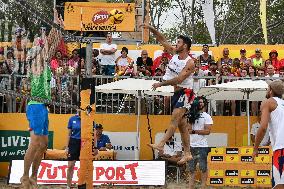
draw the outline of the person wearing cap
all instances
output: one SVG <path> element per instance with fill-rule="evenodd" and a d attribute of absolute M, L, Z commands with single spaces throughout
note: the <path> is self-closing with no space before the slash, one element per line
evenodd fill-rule
<path fill-rule="evenodd" d="M 198 62 L 198 64 L 202 67 L 200 68 L 204 71 L 207 70 L 208 72 L 209 66 L 209 62 L 215 59 L 214 58 L 214 57 L 208 53 L 209 51 L 209 46 L 206 44 L 204 44 L 202 48 L 203 54 L 201 55 L 197 58 Z"/>
<path fill-rule="evenodd" d="M 255 51 L 255 56 L 252 60 L 253 66 L 256 68 L 263 67 L 264 65 L 263 58 L 262 60 L 261 53 L 261 49 L 257 48 Z"/>
<path fill-rule="evenodd" d="M 276 72 L 278 72 L 280 67 L 282 66 L 281 63 L 282 65 L 282 61 L 279 61 L 278 58 L 278 52 L 275 50 L 271 50 L 271 52 L 269 54 L 269 59 L 270 59 L 272 64 L 274 67 Z"/>
<path fill-rule="evenodd" d="M 77 109 L 77 114 L 71 117 L 68 122 L 68 131 L 67 146 L 68 146 L 66 149 L 68 164 L 67 175 L 67 188 L 71 188 L 72 181 L 74 170 L 74 168 L 76 161 L 79 161 L 81 146 L 81 110 Z"/>
<path fill-rule="evenodd" d="M 240 65 L 242 68 L 245 63 L 247 59 L 246 54 L 246 49 L 240 49 L 240 56 L 241 56 L 239 60 L 240 60 Z"/>
<path fill-rule="evenodd" d="M 102 124 L 96 124 L 95 128 L 96 130 L 97 142 L 97 146 L 98 150 L 102 151 L 106 151 L 107 149 L 111 149 L 112 147 L 111 142 L 108 136 L 108 135 L 103 134 L 103 128 Z"/>
<path fill-rule="evenodd" d="M 123 47 L 121 51 L 121 56 L 118 57 L 115 62 L 116 62 L 116 75 L 119 76 L 125 75 L 126 71 L 129 65 L 133 64 L 133 60 L 128 56 L 128 48 L 124 47 Z"/>
<path fill-rule="evenodd" d="M 260 107 L 261 111 L 261 118 L 260 127 L 257 132 L 255 142 L 255 144 L 252 157 L 254 161 L 258 154 L 258 149 L 263 139 L 268 128 L 269 128 L 269 132 L 272 150 L 273 151 L 272 164 L 272 188 L 283 189 L 284 187 L 284 176 L 283 172 L 284 160 L 284 139 L 283 135 L 284 131 L 284 101 L 282 97 L 284 93 L 284 85 L 283 81 L 279 80 L 274 80 L 276 81 L 269 82 L 267 91 L 266 96 L 267 99 L 262 102 Z"/>

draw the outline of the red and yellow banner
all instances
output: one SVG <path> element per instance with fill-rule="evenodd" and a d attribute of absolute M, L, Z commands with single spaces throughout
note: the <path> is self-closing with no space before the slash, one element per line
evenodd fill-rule
<path fill-rule="evenodd" d="M 91 31 L 134 31 L 135 25 L 135 3 L 108 3 L 86 2 L 65 2 L 64 18 L 65 30 Z"/>

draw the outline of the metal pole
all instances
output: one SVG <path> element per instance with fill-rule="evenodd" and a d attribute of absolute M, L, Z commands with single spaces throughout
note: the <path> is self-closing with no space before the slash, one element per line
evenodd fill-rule
<path fill-rule="evenodd" d="M 142 0 L 142 23 L 146 22 L 145 21 L 145 16 L 146 8 L 145 1 L 147 0 Z M 144 28 L 141 28 L 142 36 L 141 34 L 142 38 L 141 41 L 144 42 Z"/>
<path fill-rule="evenodd" d="M 138 95 L 137 97 L 138 101 L 137 99 L 138 103 L 137 118 L 136 128 L 137 132 L 136 143 L 137 147 L 135 151 L 135 160 L 139 160 L 140 152 L 140 121 L 141 111 L 141 107 L 142 91 L 140 90 L 138 90 Z"/>
<path fill-rule="evenodd" d="M 86 48 L 85 67 L 85 74 L 87 78 L 91 78 L 92 76 L 92 59 L 93 43 L 91 42 L 92 43 L 87 43 Z"/>
<path fill-rule="evenodd" d="M 246 109 L 247 113 L 247 122 L 248 126 L 247 124 L 248 137 L 247 140 L 248 138 L 248 146 L 250 146 L 250 119 L 249 104 L 249 91 L 245 91 L 247 92 L 247 102 L 246 100 L 247 106 L 246 104 L 247 111 Z"/>

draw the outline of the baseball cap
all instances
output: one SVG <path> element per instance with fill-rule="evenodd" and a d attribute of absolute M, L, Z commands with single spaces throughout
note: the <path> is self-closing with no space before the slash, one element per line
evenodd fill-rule
<path fill-rule="evenodd" d="M 240 53 L 246 53 L 246 49 L 242 49 L 241 48 Z"/>
<path fill-rule="evenodd" d="M 261 49 L 257 48 L 256 47 L 255 52 L 261 52 Z"/>

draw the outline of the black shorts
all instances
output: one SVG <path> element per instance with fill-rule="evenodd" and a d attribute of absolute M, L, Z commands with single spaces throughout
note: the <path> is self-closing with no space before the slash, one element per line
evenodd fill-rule
<path fill-rule="evenodd" d="M 67 160 L 70 161 L 78 161 L 80 156 L 81 144 L 81 139 L 78 139 L 70 138 L 68 146 L 68 151 Z"/>
<path fill-rule="evenodd" d="M 195 97 L 195 95 L 192 89 L 184 89 L 184 88 L 177 91 L 175 91 L 173 97 L 172 95 L 171 103 L 172 109 L 179 108 L 187 108 L 189 110 L 193 101 Z"/>

